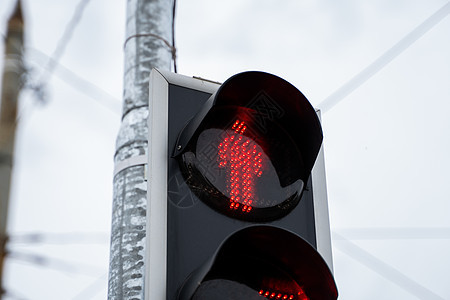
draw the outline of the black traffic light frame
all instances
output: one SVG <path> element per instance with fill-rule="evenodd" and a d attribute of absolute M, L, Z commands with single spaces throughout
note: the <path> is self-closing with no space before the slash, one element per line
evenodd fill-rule
<path fill-rule="evenodd" d="M 203 105 L 214 92 L 220 87 L 219 83 L 154 69 L 150 74 L 149 130 L 148 176 L 148 190 L 146 256 L 145 299 L 174 299 L 177 292 L 172 289 L 181 284 L 180 279 L 169 278 L 174 266 L 190 259 L 188 269 L 195 267 L 204 262 L 230 233 L 251 224 L 247 222 L 230 219 L 212 210 L 196 198 L 185 183 L 176 160 L 171 157 L 176 146 L 176 138 L 187 122 Z M 321 149 L 297 210 L 283 219 L 283 227 L 288 221 L 288 228 L 296 232 L 302 231 L 296 224 L 299 218 L 308 218 L 314 224 L 313 235 L 307 236 L 311 229 L 303 228 L 302 237 L 317 249 L 332 271 L 331 243 L 327 201 L 323 153 Z M 196 260 L 189 256 L 202 245 L 191 245 L 187 235 L 197 230 L 198 241 L 207 240 L 210 246 L 195 254 Z M 200 214 L 206 218 L 198 223 L 187 226 L 180 221 L 192 219 L 196 214 Z M 181 247 L 184 245 L 192 248 L 186 253 L 177 253 L 175 249 L 168 249 L 174 244 Z M 226 222 L 225 228 L 217 228 L 216 224 Z M 311 216 L 300 215 L 306 211 L 313 211 Z M 187 274 L 179 274 L 179 278 L 186 278 Z M 268 224 L 277 226 L 278 220 Z M 215 235 L 211 242 L 211 234 Z"/>

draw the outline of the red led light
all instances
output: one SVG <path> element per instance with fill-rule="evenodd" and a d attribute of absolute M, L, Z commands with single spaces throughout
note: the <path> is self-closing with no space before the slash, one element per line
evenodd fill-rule
<path fill-rule="evenodd" d="M 225 137 L 218 147 L 219 161 L 219 168 L 226 168 L 227 188 L 230 198 L 229 210 L 235 210 L 239 209 L 246 214 L 252 210 L 252 204 L 254 200 L 255 181 L 256 177 L 262 176 L 262 152 L 260 152 L 256 143 L 248 137 L 243 135 L 247 128 L 244 121 L 237 120 L 232 126 L 232 130 L 227 137 Z"/>
<path fill-rule="evenodd" d="M 300 291 L 295 295 L 287 293 L 283 293 L 282 291 L 273 291 L 261 289 L 259 292 L 259 294 L 264 296 L 266 298 L 271 299 L 292 300 L 310 300 L 301 288 L 300 287 Z"/>

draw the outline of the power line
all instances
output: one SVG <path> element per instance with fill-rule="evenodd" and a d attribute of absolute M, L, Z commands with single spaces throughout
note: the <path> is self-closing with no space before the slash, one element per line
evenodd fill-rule
<path fill-rule="evenodd" d="M 74 244 L 108 244 L 110 237 L 109 233 L 103 232 L 71 232 L 69 233 L 36 233 L 14 234 L 9 234 L 9 244 L 24 244 L 28 245 L 41 244 L 55 244 L 59 245 Z"/>
<path fill-rule="evenodd" d="M 97 277 L 99 273 L 105 272 L 103 268 L 96 266 L 65 261 L 60 259 L 53 258 L 40 255 L 15 251 L 12 251 L 7 254 L 7 258 L 23 262 L 63 272 Z"/>
<path fill-rule="evenodd" d="M 44 65 L 43 61 L 44 59 L 47 63 L 52 60 L 54 64 L 54 71 L 56 71 L 59 78 L 73 88 L 91 98 L 115 114 L 121 115 L 121 101 L 117 98 L 106 91 L 102 88 L 85 79 L 57 61 L 43 52 L 35 48 L 27 47 L 26 50 L 27 54 L 35 57 L 35 62 L 40 65 Z M 44 102 L 44 88 L 43 84 L 31 84 L 31 69 L 27 68 L 25 72 L 27 79 L 24 79 L 24 89 L 31 89 L 36 94 L 37 98 Z M 0 33 L 1 37 L 5 38 L 5 33 Z"/>
<path fill-rule="evenodd" d="M 324 114 L 359 87 L 367 81 L 408 48 L 443 19 L 450 13 L 450 1 L 441 8 L 393 46 L 387 51 L 359 73 L 321 102 L 318 106 Z"/>
<path fill-rule="evenodd" d="M 115 114 L 121 114 L 121 101 L 100 87 L 85 79 L 60 63 L 55 61 L 55 70 L 59 78 L 64 81 L 64 82 L 78 91 L 93 99 L 106 108 Z M 37 49 L 33 48 L 27 48 L 31 55 L 35 56 L 37 60 L 51 60 L 53 59 L 41 51 Z"/>
<path fill-rule="evenodd" d="M 17 292 L 15 291 L 11 291 L 11 289 L 10 288 L 6 288 L 5 293 L 1 296 L 4 296 L 5 300 L 9 299 L 10 300 L 29 300 L 29 299 L 21 295 Z"/>
<path fill-rule="evenodd" d="M 44 72 L 36 84 L 32 84 L 28 78 L 28 88 L 34 91 L 40 101 L 44 101 L 44 93 L 45 87 L 62 55 L 63 55 L 76 27 L 81 19 L 85 8 L 89 1 L 90 0 L 81 0 L 76 7 L 71 19 L 67 24 L 63 33 L 63 34 L 57 43 L 56 47 L 52 55 L 48 60 L 44 68 Z"/>
<path fill-rule="evenodd" d="M 40 81 L 43 83 L 48 80 L 55 68 L 57 63 L 63 55 L 76 27 L 81 19 L 84 12 L 85 7 L 86 7 L 90 0 L 81 0 L 76 7 L 71 19 L 67 24 L 63 33 L 63 34 L 59 40 L 55 49 L 53 53 L 47 63 L 44 69 L 46 70 Z"/>
<path fill-rule="evenodd" d="M 333 231 L 333 236 L 336 238 L 333 244 L 340 250 L 351 258 L 359 262 L 398 286 L 409 293 L 420 299 L 427 300 L 445 300 L 445 299 L 408 277 L 398 270 L 382 261 L 350 241 L 339 234 Z"/>
<path fill-rule="evenodd" d="M 44 93 L 46 82 L 47 82 L 57 66 L 63 75 L 62 80 L 88 96 L 94 99 L 107 108 L 116 114 L 120 114 L 121 110 L 120 101 L 102 89 L 77 75 L 59 63 L 60 59 L 64 53 L 76 27 L 79 23 L 89 0 L 81 0 L 76 7 L 71 19 L 67 24 L 63 33 L 51 57 L 36 49 L 29 48 L 26 50 L 31 50 L 36 55 L 47 58 L 44 67 L 44 72 L 36 84 L 32 84 L 30 78 L 26 79 L 26 84 L 25 88 L 31 89 L 39 100 L 44 101 Z M 26 75 L 30 77 L 30 70 L 27 70 Z"/>
<path fill-rule="evenodd" d="M 341 234 L 345 235 L 346 239 L 353 240 L 415 240 L 413 239 L 420 240 L 426 239 L 441 240 L 450 239 L 450 228 L 446 227 L 424 228 L 416 228 L 411 227 L 407 228 L 349 228 L 336 230 Z"/>
<path fill-rule="evenodd" d="M 107 278 L 107 273 L 105 273 L 99 277 L 94 281 L 78 293 L 77 295 L 72 298 L 72 300 L 83 300 L 92 298 L 92 296 L 96 294 L 100 291 L 102 290 L 102 288 L 106 287 L 105 281 Z"/>

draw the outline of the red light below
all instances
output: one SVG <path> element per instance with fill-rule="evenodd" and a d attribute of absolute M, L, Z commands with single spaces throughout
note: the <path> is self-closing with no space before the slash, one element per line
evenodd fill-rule
<path fill-rule="evenodd" d="M 240 209 L 242 212 L 247 213 L 251 211 L 253 207 L 252 204 L 255 200 L 255 180 L 262 175 L 262 153 L 259 146 L 251 139 L 243 135 L 247 128 L 244 121 L 237 120 L 232 126 L 232 131 L 222 141 L 218 147 L 218 152 L 219 168 L 226 168 L 227 190 L 230 201 L 229 209 L 236 210 Z"/>
<path fill-rule="evenodd" d="M 301 288 L 297 295 L 284 293 L 280 291 L 272 291 L 260 289 L 259 294 L 263 296 L 268 299 L 283 300 L 310 300 Z"/>

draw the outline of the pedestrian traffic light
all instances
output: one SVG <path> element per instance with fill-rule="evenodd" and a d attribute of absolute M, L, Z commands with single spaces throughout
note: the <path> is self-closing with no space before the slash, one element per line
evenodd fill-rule
<path fill-rule="evenodd" d="M 302 93 L 285 80 L 265 72 L 245 72 L 233 76 L 221 84 L 160 71 L 152 70 L 150 83 L 149 152 L 149 192 L 146 289 L 146 299 L 273 299 L 306 300 L 337 299 L 337 291 L 331 271 L 331 249 L 324 177 L 320 166 L 314 167 L 322 145 L 322 132 L 317 113 Z"/>

